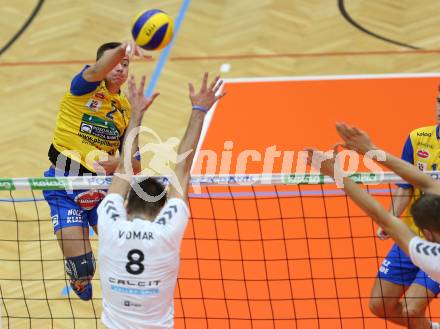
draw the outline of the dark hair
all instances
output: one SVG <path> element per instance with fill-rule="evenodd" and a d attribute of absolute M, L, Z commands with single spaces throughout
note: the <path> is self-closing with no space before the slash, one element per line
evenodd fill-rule
<path fill-rule="evenodd" d="M 98 60 L 102 57 L 103 53 L 107 50 L 114 49 L 120 46 L 122 44 L 119 42 L 108 42 L 110 43 L 105 43 L 100 46 L 97 51 L 96 56 L 96 60 Z"/>
<path fill-rule="evenodd" d="M 421 229 L 428 229 L 440 232 L 440 195 L 430 194 L 424 194 L 415 201 L 410 210 L 412 216 L 416 225 Z"/>
<path fill-rule="evenodd" d="M 160 211 L 166 202 L 167 198 L 166 193 L 158 201 L 152 202 L 146 201 L 139 196 L 133 188 L 131 188 L 127 200 L 127 212 L 140 212 L 145 213 L 151 216 L 156 216 Z M 150 177 L 138 183 L 144 192 L 150 196 L 155 197 L 160 195 L 165 191 L 165 186 L 156 179 L 151 177 Z"/>

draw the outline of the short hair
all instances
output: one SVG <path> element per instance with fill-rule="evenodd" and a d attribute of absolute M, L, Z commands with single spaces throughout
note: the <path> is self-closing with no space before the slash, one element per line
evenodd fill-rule
<path fill-rule="evenodd" d="M 440 195 L 430 194 L 424 194 L 414 202 L 410 210 L 412 216 L 416 225 L 421 229 L 427 229 L 436 231 L 440 233 Z"/>
<path fill-rule="evenodd" d="M 98 49 L 96 55 L 96 60 L 99 60 L 102 56 L 106 50 L 114 49 L 122 45 L 121 44 L 120 42 L 109 42 L 101 45 Z"/>
<path fill-rule="evenodd" d="M 157 197 L 163 193 L 165 194 L 158 201 L 152 202 L 146 201 L 139 196 L 132 187 L 130 191 L 127 200 L 127 212 L 140 212 L 145 213 L 151 216 L 156 216 L 160 211 L 166 203 L 167 197 L 166 193 L 164 193 L 165 186 L 156 179 L 152 177 L 143 180 L 138 183 L 144 192 L 150 196 Z"/>

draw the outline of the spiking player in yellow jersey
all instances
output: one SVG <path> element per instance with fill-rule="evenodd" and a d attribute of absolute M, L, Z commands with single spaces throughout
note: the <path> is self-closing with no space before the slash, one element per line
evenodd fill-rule
<path fill-rule="evenodd" d="M 411 262 L 410 258 L 402 251 L 398 245 L 394 244 L 381 266 L 372 290 L 369 306 L 370 310 L 376 315 L 409 328 L 440 328 L 437 323 L 430 323 L 425 316 L 426 309 L 431 300 L 440 293 L 440 284 L 433 280 Z M 402 159 L 407 161 L 418 167 L 422 171 L 434 171 L 440 169 L 440 107 L 439 98 L 437 98 L 437 125 L 418 128 L 411 132 L 403 148 Z M 410 227 L 413 232 L 423 237 L 420 231 L 415 224 L 410 214 L 410 208 L 414 201 L 420 195 L 421 191 L 407 184 L 399 184 L 393 195 L 390 212 L 396 216 L 401 216 L 403 221 Z M 387 234 L 380 228 L 377 235 L 383 239 L 388 238 Z M 405 299 L 400 300 L 405 290 Z"/>
<path fill-rule="evenodd" d="M 98 49 L 96 63 L 90 66 L 85 66 L 73 79 L 61 102 L 55 128 L 53 140 L 48 153 L 51 166 L 45 173 L 45 177 L 106 174 L 111 176 L 119 163 L 118 150 L 122 144 L 124 133 L 130 118 L 130 102 L 121 91 L 121 86 L 126 82 L 131 54 L 142 55 L 141 49 L 132 42 L 112 42 L 104 44 Z M 87 191 L 62 191 L 44 191 L 44 196 L 51 209 L 51 217 L 55 232 L 65 259 L 65 269 L 70 279 L 71 287 L 82 300 L 92 299 L 92 286 L 90 282 L 95 272 L 95 261 L 89 240 L 89 225 L 96 231 L 97 223 L 96 207 L 106 194 L 102 190 Z M 138 156 L 132 160 L 135 173 L 140 171 L 140 159 Z M 157 95 L 147 99 L 148 108 Z M 133 91 L 131 87 L 129 95 L 133 100 Z"/>

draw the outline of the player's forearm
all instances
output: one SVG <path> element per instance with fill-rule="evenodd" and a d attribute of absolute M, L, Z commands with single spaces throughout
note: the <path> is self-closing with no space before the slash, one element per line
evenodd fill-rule
<path fill-rule="evenodd" d="M 412 185 L 417 187 L 427 193 L 440 193 L 440 187 L 439 183 L 434 181 L 431 177 L 421 172 L 415 167 L 409 163 L 387 152 L 386 153 L 386 159 L 381 163 L 401 177 L 407 182 Z"/>
<path fill-rule="evenodd" d="M 130 156 L 133 172 L 127 174 L 136 174 L 140 172 L 140 160 L 135 159 L 138 148 L 139 143 L 138 138 L 138 132 L 133 131 L 140 126 L 142 121 L 143 115 L 136 114 L 137 111 L 133 111 L 127 128 L 125 133 L 124 144 L 121 151 L 121 155 L 118 167 L 116 172 L 127 172 L 124 169 L 125 158 Z"/>
<path fill-rule="evenodd" d="M 344 178 L 344 190 L 349 197 L 370 217 L 380 226 L 385 229 L 385 227 L 387 224 L 384 219 L 389 216 L 387 212 L 381 204 L 376 200 L 368 193 L 358 186 L 352 179 L 348 178 Z"/>
<path fill-rule="evenodd" d="M 410 239 L 415 235 L 404 223 L 394 216 L 390 215 L 379 202 L 368 193 L 361 188 L 349 178 L 344 178 L 344 189 L 346 193 L 360 208 L 392 237 L 405 252 L 408 252 L 408 246 Z"/>
<path fill-rule="evenodd" d="M 122 45 L 118 47 L 110 50 L 105 51 L 100 59 L 83 74 L 85 74 L 84 79 L 89 80 L 100 81 L 104 79 L 109 72 L 123 59 L 126 53 L 125 49 Z"/>
<path fill-rule="evenodd" d="M 389 209 L 389 212 L 393 215 L 397 217 L 400 217 L 404 210 L 406 209 L 410 202 L 412 198 L 413 190 L 412 188 L 405 188 L 399 187 L 393 192 L 391 202 Z"/>
<path fill-rule="evenodd" d="M 193 110 L 191 115 L 190 120 L 183 138 L 179 146 L 178 153 L 179 155 L 189 151 L 192 151 L 184 160 L 176 165 L 176 172 L 178 169 L 182 169 L 182 171 L 189 171 L 193 161 L 195 154 L 195 150 L 199 141 L 204 120 L 206 114 L 201 111 Z"/>

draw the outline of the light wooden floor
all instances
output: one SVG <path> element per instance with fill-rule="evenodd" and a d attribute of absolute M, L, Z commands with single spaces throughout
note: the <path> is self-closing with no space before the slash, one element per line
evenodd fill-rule
<path fill-rule="evenodd" d="M 348 23 L 341 15 L 335 0 L 193 0 L 168 61 L 161 75 L 157 88 L 161 93 L 160 99 L 147 115 L 144 123 L 157 131 L 163 139 L 173 136 L 182 137 L 190 111 L 187 95 L 187 81 L 198 81 L 203 71 L 218 72 L 222 64 L 229 63 L 232 70 L 223 74 L 223 78 L 244 77 L 412 72 L 435 72 L 439 70 L 440 18 L 440 3 L 435 0 L 347 0 L 346 9 L 354 19 L 368 29 L 385 37 L 422 48 L 417 51 L 388 43 L 361 32 Z M 2 116 L 0 123 L 0 145 L 2 154 L 0 177 L 40 176 L 48 166 L 47 150 L 50 143 L 59 102 L 72 77 L 86 63 L 92 63 L 96 49 L 101 43 L 130 38 L 129 25 L 133 16 L 145 7 L 160 8 L 175 17 L 182 1 L 172 0 L 159 1 L 79 0 L 46 0 L 40 12 L 27 30 L 0 58 L 0 101 Z M 0 46 L 6 43 L 22 25 L 35 7 L 37 0 L 3 1 L 0 7 Z M 52 240 L 50 222 L 41 223 L 42 231 L 38 233 L 36 224 L 1 221 L 0 239 L 17 239 L 17 230 L 21 239 Z M 0 261 L 0 278 L 29 275 L 43 271 L 41 263 L 33 262 L 27 273 L 20 273 L 12 262 Z M 30 294 L 44 298 L 44 290 L 49 291 L 52 297 L 58 297 L 60 282 L 50 281 L 45 290 L 38 281 L 28 287 Z M 152 73 L 160 53 L 153 53 L 156 61 L 131 63 L 131 71 L 137 75 Z M 40 243 L 23 243 L 19 257 L 40 260 Z M 46 259 L 61 259 L 60 254 L 53 241 L 42 242 L 41 252 Z M 17 259 L 19 250 L 11 244 L 0 243 L 0 259 Z M 18 217 L 23 220 L 37 218 L 33 203 L 28 206 L 20 205 Z M 14 210 L 10 204 L 2 204 L 0 220 L 15 218 Z M 81 314 L 100 313 L 99 303 L 92 309 L 82 303 L 76 310 Z M 37 314 L 40 307 L 44 314 L 47 310 L 44 301 L 28 307 Z M 62 264 L 57 260 L 53 278 L 62 278 Z M 59 312 L 69 317 L 69 307 L 58 301 Z M 40 218 L 48 218 L 47 205 L 40 203 Z M 4 281 L 0 281 L 3 295 L 12 292 Z M 56 328 L 72 328 L 71 323 L 62 322 L 54 324 Z M 27 328 L 30 323 L 23 321 L 10 328 Z M 31 327 L 46 328 L 48 323 L 33 322 Z M 88 328 L 96 325 L 86 321 L 75 328 Z M 30 224 L 36 230 L 29 230 Z"/>

